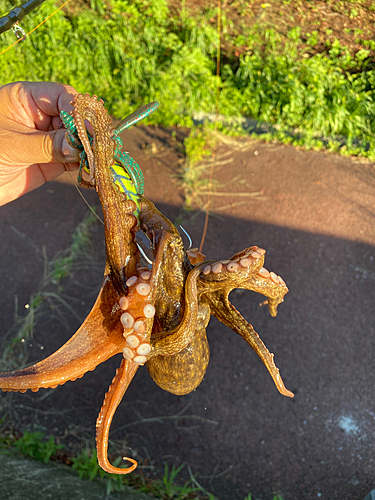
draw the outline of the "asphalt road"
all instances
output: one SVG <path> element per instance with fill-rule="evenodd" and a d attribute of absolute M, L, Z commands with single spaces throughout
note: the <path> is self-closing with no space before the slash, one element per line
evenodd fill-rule
<path fill-rule="evenodd" d="M 209 258 L 226 258 L 252 244 L 267 249 L 265 267 L 283 277 L 290 290 L 276 318 L 271 318 L 266 308 L 258 306 L 264 299 L 253 292 L 233 292 L 230 299 L 253 326 L 274 356 L 286 386 L 296 394 L 293 400 L 279 394 L 263 364 L 247 344 L 215 319 L 211 320 L 208 329 L 211 359 L 204 381 L 191 395 L 179 397 L 166 393 L 154 384 L 145 369 L 139 370 L 116 414 L 111 433 L 118 450 L 123 446 L 139 458 L 143 473 L 151 477 L 162 474 L 164 463 L 175 464 L 186 462 L 199 482 L 221 500 L 242 500 L 250 491 L 256 498 L 267 499 L 279 491 L 285 500 L 362 500 L 375 485 L 373 438 L 375 434 L 374 374 L 375 334 L 374 292 L 375 280 L 375 184 L 374 165 L 322 153 L 297 150 L 292 147 L 245 140 L 220 146 L 216 152 L 214 174 L 222 192 L 259 193 L 254 196 L 213 196 L 217 216 L 210 217 L 204 252 Z M 39 285 L 43 270 L 43 245 L 49 258 L 70 244 L 72 233 L 88 211 L 72 185 L 66 179 L 43 187 L 0 209 L 0 334 L 4 335 L 14 323 L 14 297 L 17 293 L 20 315 Z M 48 392 L 2 397 L 16 427 L 42 425 L 73 448 L 85 439 L 93 445 L 97 413 L 120 359 L 115 357 L 81 379 Z M 145 172 L 146 194 L 173 221 L 181 212 L 182 195 L 176 186 L 174 176 L 180 155 L 170 148 L 170 132 L 156 128 L 137 129 L 126 134 L 126 148 L 138 161 Z M 70 281 L 69 292 L 77 294 L 76 310 L 83 317 L 88 313 L 100 283 L 104 262 L 103 234 L 99 225 L 94 234 L 92 270 L 79 274 L 78 284 Z M 41 359 L 61 346 L 77 329 L 80 321 L 68 317 L 68 327 L 53 318 L 53 310 L 50 317 L 43 317 L 30 343 L 30 361 Z M 184 216 L 184 224 L 197 246 L 202 232 L 204 215 Z M 88 200 L 98 206 L 95 192 L 88 192 Z"/>

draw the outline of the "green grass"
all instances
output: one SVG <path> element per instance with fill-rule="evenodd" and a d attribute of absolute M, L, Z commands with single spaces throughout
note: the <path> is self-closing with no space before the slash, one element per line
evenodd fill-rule
<path fill-rule="evenodd" d="M 170 14 L 166 0 L 111 0 L 107 3 L 92 0 L 90 4 L 70 5 L 66 15 L 61 10 L 26 41 L 0 56 L 1 84 L 20 79 L 59 81 L 69 83 L 82 92 L 96 93 L 101 96 L 112 114 L 120 119 L 139 105 L 157 99 L 161 104 L 160 110 L 149 118 L 149 123 L 192 126 L 194 112 L 214 113 L 216 109 L 216 88 L 220 88 L 219 111 L 224 116 L 245 116 L 272 125 L 267 136 L 289 143 L 374 158 L 375 106 L 373 95 L 375 84 L 374 63 L 369 57 L 370 41 L 354 55 L 343 45 L 327 36 L 325 53 L 310 55 L 307 50 L 317 42 L 313 32 L 305 43 L 298 28 L 292 28 L 283 39 L 276 30 L 257 24 L 243 31 L 234 41 L 234 46 L 246 46 L 245 51 L 238 57 L 229 52 L 221 63 L 221 77 L 216 77 L 216 61 L 217 31 L 206 21 L 215 11 L 192 16 L 184 9 L 176 16 Z M 30 29 L 55 9 L 55 3 L 48 1 L 22 22 L 25 29 Z M 3 48 L 13 40 L 8 32 L 1 38 Z M 9 5 L 5 0 L 0 0 L 0 10 L 6 11 Z M 257 127 L 248 132 L 258 134 Z M 354 13 L 356 2 L 352 2 Z"/>
<path fill-rule="evenodd" d="M 76 457 L 72 459 L 73 463 L 72 468 L 78 473 L 80 478 L 91 480 L 97 477 L 101 478 L 105 482 L 107 490 L 107 494 L 113 491 L 120 491 L 124 490 L 124 485 L 131 485 L 144 492 L 164 500 L 179 500 L 198 499 L 203 498 L 202 495 L 197 496 L 198 488 L 191 486 L 192 481 L 190 480 L 181 485 L 176 482 L 177 477 L 184 467 L 184 464 L 176 468 L 173 464 L 171 468 L 165 463 L 163 478 L 159 480 L 146 481 L 144 476 L 141 476 L 134 473 L 130 476 L 127 476 L 107 473 L 100 468 L 97 461 L 96 449 L 86 449 Z M 114 462 L 114 466 L 119 466 L 123 460 L 119 456 Z"/>
<path fill-rule="evenodd" d="M 135 474 L 128 476 L 107 473 L 98 465 L 96 448 L 84 450 L 75 457 L 71 457 L 72 468 L 81 478 L 91 481 L 97 478 L 106 484 L 107 495 L 113 491 L 124 491 L 126 486 L 133 485 L 137 489 L 163 500 L 199 500 L 208 496 L 197 495 L 200 489 L 192 485 L 192 480 L 187 481 L 182 485 L 177 483 L 176 479 L 183 468 L 184 464 L 177 468 L 174 466 L 170 467 L 165 463 L 164 473 L 161 480 L 145 480 L 145 477 Z M 60 444 L 56 444 L 53 435 L 47 438 L 44 431 L 39 430 L 35 432 L 25 431 L 20 438 L 8 437 L 0 438 L 0 448 L 1 452 L 11 453 L 11 449 L 15 448 L 24 456 L 47 463 L 52 459 L 58 459 L 58 452 L 65 447 Z M 114 466 L 119 466 L 122 460 L 119 456 L 114 462 Z M 214 500 L 213 496 L 209 494 L 210 498 Z"/>
<path fill-rule="evenodd" d="M 208 175 L 208 165 L 203 161 L 211 156 L 216 141 L 208 127 L 193 127 L 188 137 L 184 141 L 185 152 L 186 158 L 179 172 L 178 179 L 180 185 L 184 192 L 184 210 L 191 210 L 197 207 L 201 209 L 204 205 L 204 198 L 206 190 L 212 190 L 213 188 L 209 181 Z"/>
<path fill-rule="evenodd" d="M 106 483 L 107 495 L 112 491 L 120 491 L 124 490 L 124 485 L 125 483 L 124 476 L 106 473 L 99 465 L 97 459 L 96 449 L 88 450 L 90 449 L 85 449 L 76 457 L 72 457 L 72 469 L 78 474 L 81 479 L 86 479 L 91 481 L 97 477 L 101 478 Z M 118 457 L 114 464 L 115 466 L 119 466 L 121 462 L 121 457 Z"/>
<path fill-rule="evenodd" d="M 63 445 L 56 444 L 54 436 L 49 436 L 47 441 L 43 431 L 31 432 L 25 431 L 22 436 L 17 440 L 14 443 L 15 448 L 19 450 L 22 455 L 30 457 L 36 460 L 42 461 L 45 463 L 49 462 L 52 456 L 56 455 L 57 451 L 63 448 Z"/>
<path fill-rule="evenodd" d="M 83 479 L 91 481 L 97 479 L 104 482 L 108 496 L 112 491 L 124 491 L 126 486 L 131 486 L 139 490 L 162 500 L 216 500 L 214 496 L 199 485 L 189 469 L 190 479 L 183 484 L 176 478 L 184 468 L 185 463 L 178 467 L 165 465 L 163 477 L 158 480 L 147 480 L 144 476 L 134 473 L 130 475 L 120 475 L 107 473 L 98 465 L 96 449 L 85 449 L 75 457 L 71 457 L 72 469 Z M 55 436 L 46 436 L 44 430 L 40 430 L 33 432 L 25 431 L 18 439 L 13 435 L 5 435 L 0 437 L 0 453 L 11 453 L 14 448 L 24 456 L 47 463 L 52 459 L 59 460 L 59 453 L 64 451 L 64 445 L 55 443 Z M 122 460 L 119 456 L 114 462 L 114 466 L 119 466 Z M 272 496 L 272 500 L 283 500 L 280 495 Z M 256 498 L 249 494 L 244 500 L 256 500 Z"/>

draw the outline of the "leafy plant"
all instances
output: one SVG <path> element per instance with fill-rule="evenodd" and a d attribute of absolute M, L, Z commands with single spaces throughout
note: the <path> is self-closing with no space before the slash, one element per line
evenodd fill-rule
<path fill-rule="evenodd" d="M 76 457 L 72 459 L 73 463 L 72 467 L 78 474 L 80 478 L 87 479 L 91 481 L 97 477 L 105 481 L 107 489 L 107 493 L 124 490 L 124 484 L 128 484 L 128 479 L 122 475 L 110 474 L 102 470 L 98 464 L 97 457 L 97 453 L 95 448 L 91 449 L 86 449 Z M 184 500 L 188 498 L 192 498 L 191 494 L 199 490 L 197 488 L 192 488 L 189 481 L 182 486 L 175 484 L 176 477 L 185 465 L 176 468 L 172 466 L 171 470 L 166 463 L 162 480 L 153 481 L 146 485 L 142 485 L 141 490 L 150 493 L 150 492 L 165 500 Z M 121 463 L 121 456 L 114 461 L 114 465 L 117 466 Z"/>
<path fill-rule="evenodd" d="M 314 31 L 310 34 L 311 33 L 307 33 L 307 39 L 306 41 L 307 45 L 314 46 L 318 44 L 319 42 L 319 35 L 318 31 Z"/>
<path fill-rule="evenodd" d="M 21 437 L 14 444 L 17 449 L 24 455 L 47 463 L 53 455 L 55 455 L 57 451 L 63 448 L 63 445 L 59 445 L 55 443 L 55 438 L 51 435 L 46 442 L 46 437 L 44 431 L 31 432 L 25 431 Z"/>
<path fill-rule="evenodd" d="M 217 34 L 214 26 L 207 22 L 207 16 L 215 15 L 214 11 L 192 15 L 185 9 L 172 15 L 165 0 L 112 0 L 108 3 L 100 0 L 74 8 L 67 6 L 65 11 L 60 11 L 28 38 L 24 44 L 20 44 L 1 56 L 1 84 L 16 80 L 47 80 L 68 82 L 82 92 L 96 93 L 105 99 L 107 108 L 120 119 L 139 105 L 157 99 L 161 104 L 159 111 L 148 119 L 149 123 L 192 126 L 195 112 L 214 113 L 216 109 L 216 87 L 220 87 L 220 114 L 227 116 L 242 115 L 280 127 L 299 128 L 301 144 L 306 133 L 318 137 L 314 147 L 328 147 L 333 136 L 340 136 L 341 147 L 334 149 L 339 152 L 374 157 L 375 105 L 372 96 L 375 86 L 375 70 L 368 69 L 369 61 L 367 49 L 361 49 L 355 57 L 338 40 L 328 41 L 328 52 L 304 57 L 306 50 L 319 42 L 318 34 L 313 32 L 304 44 L 299 27 L 291 29 L 283 39 L 275 29 L 265 28 L 256 23 L 233 39 L 233 52 L 237 43 L 246 49 L 239 54 L 230 53 L 221 63 L 220 77 L 216 76 L 216 66 L 213 61 L 216 56 Z M 23 21 L 26 31 L 55 11 L 55 3 L 47 2 Z M 0 0 L 0 9 L 5 11 L 9 0 Z M 11 34 L 4 34 L 4 45 L 11 43 Z"/>
<path fill-rule="evenodd" d="M 209 156 L 213 153 L 209 147 L 208 142 L 209 136 L 208 131 L 201 128 L 192 128 L 188 137 L 184 141 L 186 155 L 187 159 L 192 166 L 197 163 L 205 157 Z"/>
<path fill-rule="evenodd" d="M 165 465 L 163 479 L 157 483 L 154 488 L 154 492 L 159 496 L 165 500 L 184 500 L 191 497 L 190 495 L 198 490 L 198 488 L 193 488 L 189 485 L 191 481 L 186 482 L 182 487 L 174 483 L 177 476 L 184 467 L 184 463 L 176 469 L 174 464 L 170 470 L 167 464 Z"/>
<path fill-rule="evenodd" d="M 189 210 L 196 206 L 202 206 L 202 202 L 200 201 L 200 197 L 209 186 L 209 179 L 203 176 L 207 168 L 207 164 L 199 164 L 203 159 L 208 157 L 212 154 L 212 150 L 214 143 L 213 137 L 208 127 L 196 127 L 191 130 L 189 135 L 184 141 L 186 159 L 181 169 L 180 176 L 180 184 L 184 191 L 185 197 L 185 209 Z"/>
<path fill-rule="evenodd" d="M 105 481 L 107 493 L 108 494 L 112 491 L 120 491 L 124 490 L 124 484 L 126 480 L 123 476 L 115 474 L 110 474 L 104 471 L 99 465 L 97 459 L 97 453 L 95 448 L 90 450 L 86 449 L 76 457 L 72 458 L 72 469 L 76 471 L 80 478 L 86 479 L 91 481 L 98 477 L 99 477 Z M 121 457 L 119 457 L 115 460 L 114 465 L 118 466 L 121 461 Z"/>

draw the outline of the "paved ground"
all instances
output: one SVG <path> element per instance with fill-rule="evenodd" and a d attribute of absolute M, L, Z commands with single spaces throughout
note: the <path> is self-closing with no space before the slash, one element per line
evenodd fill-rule
<path fill-rule="evenodd" d="M 256 245 L 267 249 L 265 266 L 283 277 L 290 290 L 276 318 L 271 318 L 265 308 L 259 308 L 262 297 L 250 292 L 234 293 L 232 299 L 236 306 L 253 325 L 271 351 L 287 387 L 296 394 L 293 400 L 280 395 L 263 365 L 243 340 L 213 319 L 208 328 L 211 358 L 206 377 L 199 388 L 189 396 L 177 397 L 164 392 L 153 383 L 145 369 L 139 370 L 116 414 L 111 434 L 117 454 L 130 448 L 143 464 L 142 472 L 148 476 L 159 475 L 164 463 L 187 463 L 200 483 L 222 500 L 242 500 L 250 491 L 258 498 L 267 499 L 279 491 L 285 500 L 315 499 L 340 500 L 361 500 L 375 485 L 375 475 L 372 445 L 375 428 L 374 380 L 375 328 L 374 297 L 375 275 L 375 166 L 316 152 L 304 152 L 290 147 L 250 141 L 219 146 L 216 156 L 215 178 L 223 184 L 222 191 L 262 192 L 262 197 L 214 197 L 220 218 L 211 216 L 204 251 L 209 258 L 226 258 L 247 246 Z M 18 295 L 20 312 L 38 286 L 43 271 L 42 244 L 49 258 L 69 245 L 72 232 L 88 211 L 73 187 L 65 181 L 53 183 L 0 209 L 0 305 L 1 317 L 0 332 L 3 336 L 13 323 L 14 295 Z M 96 415 L 120 359 L 114 358 L 79 380 L 53 390 L 2 398 L 15 424 L 22 429 L 31 424 L 43 425 L 74 449 L 84 438 L 93 443 Z M 127 132 L 127 147 L 145 170 L 146 193 L 172 221 L 180 214 L 182 198 L 173 181 L 179 156 L 169 146 L 170 132 L 150 128 Z M 104 254 L 101 229 L 94 234 L 94 261 L 100 264 L 82 272 L 66 292 L 78 295 L 76 310 L 84 317 L 89 310 L 101 281 Z M 31 342 L 30 360 L 39 359 L 54 351 L 73 334 L 79 322 L 68 317 L 69 329 L 59 323 L 52 308 L 50 318 L 43 318 Z M 184 225 L 198 246 L 203 225 L 203 214 L 185 220 Z M 155 154 L 148 155 L 142 145 L 156 143 Z M 95 193 L 88 193 L 89 202 L 97 204 Z M 81 284 L 97 288 L 87 290 Z"/>
<path fill-rule="evenodd" d="M 1 500 L 102 500 L 106 498 L 110 500 L 152 500 L 152 497 L 125 486 L 122 492 L 112 492 L 107 498 L 105 485 L 98 481 L 88 481 L 80 478 L 68 467 L 61 464 L 51 463 L 45 464 L 39 461 L 23 458 L 16 454 L 14 455 L 0 454 L 0 466 Z"/>

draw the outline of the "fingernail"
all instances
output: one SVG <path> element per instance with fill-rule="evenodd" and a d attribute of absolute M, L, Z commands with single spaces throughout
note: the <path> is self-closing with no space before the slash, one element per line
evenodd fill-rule
<path fill-rule="evenodd" d="M 62 154 L 64 158 L 64 161 L 69 162 L 75 162 L 79 161 L 79 151 L 76 149 L 71 147 L 66 140 L 64 136 L 62 143 L 62 149 L 61 147 Z"/>

